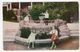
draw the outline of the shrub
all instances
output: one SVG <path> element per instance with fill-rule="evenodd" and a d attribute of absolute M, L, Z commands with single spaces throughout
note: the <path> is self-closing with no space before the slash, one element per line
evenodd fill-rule
<path fill-rule="evenodd" d="M 6 8 L 3 8 L 3 20 L 7 20 L 8 18 L 7 19 L 8 13 Z"/>
<path fill-rule="evenodd" d="M 45 10 L 44 6 L 40 5 L 33 5 L 32 9 L 30 11 L 30 15 L 31 15 L 33 20 L 39 20 L 39 16 L 41 16 L 41 13 L 45 11 Z"/>
<path fill-rule="evenodd" d="M 47 39 L 51 37 L 51 35 L 47 35 L 49 34 L 45 32 L 43 33 L 38 33 L 35 38 L 38 39 Z"/>
<path fill-rule="evenodd" d="M 13 10 L 9 10 L 8 13 L 8 17 L 11 19 L 13 19 L 12 17 L 15 17 L 14 20 L 15 18 L 16 20 L 16 15 L 15 15 Z"/>
<path fill-rule="evenodd" d="M 15 15 L 13 10 L 8 10 L 7 12 L 7 9 L 3 8 L 3 20 L 8 21 L 17 21 L 17 19 L 16 15 Z"/>
<path fill-rule="evenodd" d="M 41 16 L 41 13 L 46 11 L 47 9 L 49 14 L 49 20 L 53 20 L 53 19 L 59 18 L 57 17 L 57 14 L 59 14 L 59 9 L 57 8 L 56 9 L 51 8 L 52 5 L 50 4 L 50 5 L 44 5 L 44 6 L 43 5 L 33 5 L 32 9 L 30 10 L 30 15 L 31 15 L 33 20 L 39 20 L 39 16 Z M 51 5 L 51 6 L 50 6 Z"/>
<path fill-rule="evenodd" d="M 20 15 L 21 15 L 24 20 L 24 16 L 25 18 L 27 14 L 27 12 L 25 12 L 21 11 Z"/>
<path fill-rule="evenodd" d="M 31 33 L 31 32 L 30 28 L 26 28 L 24 27 L 20 29 L 21 33 L 20 37 L 24 38 L 28 38 Z"/>

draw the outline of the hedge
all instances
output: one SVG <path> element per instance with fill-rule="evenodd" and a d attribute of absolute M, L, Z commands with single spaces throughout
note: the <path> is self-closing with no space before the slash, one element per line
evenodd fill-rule
<path fill-rule="evenodd" d="M 13 10 L 8 10 L 8 12 L 6 8 L 3 8 L 3 20 L 6 21 L 10 21 L 17 22 L 17 18 L 16 15 L 15 15 Z"/>
<path fill-rule="evenodd" d="M 20 29 L 21 33 L 20 37 L 24 38 L 28 38 L 31 33 L 31 32 L 30 28 L 23 27 Z"/>

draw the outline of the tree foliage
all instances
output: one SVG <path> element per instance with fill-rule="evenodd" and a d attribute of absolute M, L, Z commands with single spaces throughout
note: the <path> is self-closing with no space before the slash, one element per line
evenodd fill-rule
<path fill-rule="evenodd" d="M 33 3 L 32 11 L 31 9 L 30 13 L 33 19 L 39 19 L 39 17 L 41 13 L 46 11 L 47 9 L 49 14 L 49 19 L 52 20 L 50 19 L 55 19 L 59 18 L 67 21 L 70 22 L 70 17 L 72 17 L 76 16 L 78 19 L 78 2 L 45 2 L 44 5 L 45 3 L 44 7 L 43 5 L 38 3 L 34 5 Z"/>

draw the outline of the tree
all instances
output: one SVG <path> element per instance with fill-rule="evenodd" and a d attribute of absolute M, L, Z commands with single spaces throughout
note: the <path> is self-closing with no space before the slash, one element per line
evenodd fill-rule
<path fill-rule="evenodd" d="M 77 17 L 78 19 L 78 2 L 45 2 L 45 3 L 44 7 L 42 4 L 37 4 L 33 5 L 33 7 L 31 11 L 31 14 L 33 18 L 39 18 L 39 16 L 41 13 L 46 11 L 47 10 L 48 10 L 49 16 L 49 18 L 50 20 L 59 18 L 67 21 L 68 22 L 70 22 L 71 18 L 70 20 L 70 17 Z"/>

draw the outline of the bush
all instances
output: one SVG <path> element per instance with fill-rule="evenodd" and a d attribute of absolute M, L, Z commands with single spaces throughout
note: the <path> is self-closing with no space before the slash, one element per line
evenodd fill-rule
<path fill-rule="evenodd" d="M 24 20 L 24 16 L 25 18 L 27 14 L 27 12 L 25 12 L 21 11 L 20 15 L 21 15 Z"/>
<path fill-rule="evenodd" d="M 24 27 L 20 29 L 21 33 L 20 37 L 24 38 L 28 38 L 31 33 L 31 32 L 30 28 L 26 28 Z"/>
<path fill-rule="evenodd" d="M 8 21 L 17 21 L 17 19 L 16 15 L 15 15 L 13 10 L 9 10 L 7 11 L 4 7 L 3 10 L 3 20 Z"/>
<path fill-rule="evenodd" d="M 9 10 L 7 11 L 9 16 L 7 16 L 11 18 L 12 17 L 16 17 L 16 15 L 15 15 L 13 10 Z"/>
<path fill-rule="evenodd" d="M 10 18 L 7 18 L 8 14 L 7 9 L 5 8 L 3 8 L 3 20 L 8 20 Z"/>
<path fill-rule="evenodd" d="M 43 33 L 38 33 L 35 38 L 38 39 L 46 39 L 51 38 L 51 35 L 49 35 L 45 32 Z"/>
<path fill-rule="evenodd" d="M 63 12 L 61 16 L 61 20 L 62 19 L 70 23 L 71 19 L 70 21 L 71 13 L 71 12 L 66 10 L 66 11 Z"/>
<path fill-rule="evenodd" d="M 45 10 L 44 6 L 40 5 L 33 5 L 33 7 L 30 11 L 30 15 L 31 15 L 33 20 L 39 20 L 39 16 L 41 16 L 41 13 L 45 11 Z"/>
<path fill-rule="evenodd" d="M 68 22 L 72 21 L 70 19 L 70 17 L 73 17 L 78 16 L 78 3 L 76 2 L 45 2 L 45 5 L 44 6 L 38 3 L 38 4 L 33 5 L 33 6 L 30 12 L 31 15 L 33 20 L 38 20 L 41 13 L 46 11 L 47 10 L 48 10 L 49 16 L 49 20 L 57 19 L 57 18 L 65 20 Z M 69 4 L 70 4 L 70 5 L 69 6 Z M 76 14 L 77 14 L 77 15 L 76 16 Z"/>
<path fill-rule="evenodd" d="M 47 10 L 48 10 L 49 16 L 49 20 L 52 20 L 58 18 L 57 15 L 58 13 L 59 15 L 59 9 L 58 8 L 54 9 L 52 8 L 54 7 L 51 8 L 52 5 L 51 4 L 49 5 L 43 5 L 45 6 L 41 5 L 33 5 L 32 9 L 30 11 L 30 15 L 31 15 L 33 20 L 39 20 L 39 16 L 41 16 L 42 11 L 43 13 Z M 51 6 L 50 7 L 50 5 L 51 5 Z"/>

